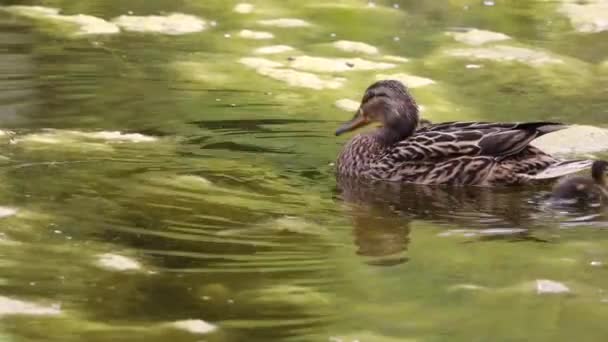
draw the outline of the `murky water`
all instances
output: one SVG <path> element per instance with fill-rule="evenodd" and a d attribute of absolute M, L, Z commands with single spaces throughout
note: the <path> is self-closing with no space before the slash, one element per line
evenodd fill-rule
<path fill-rule="evenodd" d="M 548 188 L 493 189 L 337 184 L 331 166 L 345 139 L 332 136 L 338 124 L 353 114 L 340 108 L 358 100 L 365 88 L 379 77 L 397 77 L 408 82 L 430 120 L 551 120 L 608 128 L 608 39 L 605 26 L 608 4 L 602 0 L 581 3 L 538 1 L 251 1 L 252 7 L 231 1 L 3 0 L 4 5 L 45 5 L 59 10 L 5 7 L 0 10 L 0 165 L 0 339 L 10 341 L 469 341 L 473 340 L 598 341 L 608 336 L 608 212 L 600 207 L 569 209 L 549 207 L 544 200 Z M 559 141 L 580 145 L 575 154 L 608 157 L 601 149 L 602 139 L 579 135 Z"/>

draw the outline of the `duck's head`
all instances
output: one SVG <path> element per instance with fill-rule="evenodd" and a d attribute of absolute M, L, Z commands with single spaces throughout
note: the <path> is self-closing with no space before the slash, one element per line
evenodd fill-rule
<path fill-rule="evenodd" d="M 340 135 L 375 122 L 381 123 L 381 128 L 374 133 L 381 143 L 390 145 L 404 139 L 413 134 L 416 129 L 419 122 L 419 113 L 417 105 L 407 89 L 401 82 L 394 80 L 383 80 L 375 83 L 367 88 L 361 102 L 360 107 L 353 118 L 336 130 L 335 134 Z"/>
<path fill-rule="evenodd" d="M 603 160 L 596 160 L 592 165 L 592 176 L 596 183 L 601 184 L 599 185 L 605 186 L 607 183 L 606 179 L 607 175 L 608 167 L 608 162 Z"/>

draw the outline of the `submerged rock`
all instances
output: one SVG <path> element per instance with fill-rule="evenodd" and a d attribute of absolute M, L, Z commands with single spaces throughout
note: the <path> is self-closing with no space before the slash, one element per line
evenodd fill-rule
<path fill-rule="evenodd" d="M 311 222 L 299 217 L 293 216 L 283 216 L 272 221 L 264 224 L 266 226 L 270 226 L 274 230 L 281 232 L 285 232 L 303 234 L 320 235 L 325 234 L 328 232 L 326 228 L 319 225 L 315 223 Z"/>
<path fill-rule="evenodd" d="M 105 253 L 98 256 L 97 264 L 101 267 L 106 269 L 118 271 L 130 271 L 139 270 L 142 268 L 140 263 L 137 261 L 127 257 L 121 255 L 109 253 Z"/>
<path fill-rule="evenodd" d="M 508 40 L 512 38 L 502 33 L 476 29 L 471 29 L 464 32 L 448 32 L 447 34 L 455 39 L 456 41 L 470 45 L 482 45 L 489 42 L 494 42 Z"/>
<path fill-rule="evenodd" d="M 7 246 L 12 246 L 19 245 L 20 243 L 9 238 L 4 233 L 0 232 L 0 245 Z"/>
<path fill-rule="evenodd" d="M 112 144 L 133 143 L 147 143 L 156 141 L 157 138 L 137 133 L 124 133 L 117 131 L 110 131 L 90 132 L 63 130 L 47 129 L 42 132 L 23 135 L 13 139 L 13 143 L 26 145 L 29 148 L 45 148 L 51 146 L 61 148 L 66 150 L 83 152 L 84 151 L 93 151 L 108 152 L 113 150 Z"/>
<path fill-rule="evenodd" d="M 242 14 L 248 14 L 253 12 L 254 10 L 254 5 L 249 3 L 239 3 L 237 4 L 236 4 L 233 10 L 234 10 L 234 12 Z"/>
<path fill-rule="evenodd" d="M 315 72 L 342 72 L 364 70 L 362 71 L 375 70 L 382 70 L 395 68 L 396 64 L 377 62 L 375 62 L 359 58 L 331 58 L 321 57 L 299 56 L 293 58 L 290 63 L 291 68 Z"/>
<path fill-rule="evenodd" d="M 343 78 L 328 77 L 330 78 L 322 78 L 317 75 L 310 73 L 284 68 L 284 64 L 267 59 L 255 57 L 246 57 L 240 59 L 239 62 L 251 68 L 255 69 L 258 74 L 284 82 L 292 86 L 309 88 L 317 90 L 326 89 L 336 89 L 342 87 L 346 80 Z"/>
<path fill-rule="evenodd" d="M 524 233 L 529 230 L 522 228 L 489 228 L 487 229 L 451 229 L 444 232 L 438 234 L 438 236 L 444 237 L 457 236 L 469 237 L 482 236 L 500 236 L 515 235 Z"/>
<path fill-rule="evenodd" d="M 322 78 L 315 74 L 289 69 L 267 68 L 259 68 L 255 70 L 261 75 L 269 77 L 286 83 L 291 86 L 309 88 L 317 90 L 328 89 L 337 89 L 342 87 L 346 81 L 346 79 L 333 77 L 329 78 Z"/>
<path fill-rule="evenodd" d="M 272 19 L 262 20 L 258 21 L 259 24 L 265 26 L 280 27 L 285 28 L 308 27 L 312 25 L 304 20 L 293 18 L 280 18 L 278 19 Z"/>
<path fill-rule="evenodd" d="M 571 291 L 567 286 L 561 283 L 555 281 L 549 280 L 541 279 L 536 281 L 536 290 L 537 294 L 555 294 L 570 293 Z"/>
<path fill-rule="evenodd" d="M 3 218 L 13 216 L 18 212 L 18 209 L 10 207 L 4 207 L 0 206 L 0 218 Z"/>
<path fill-rule="evenodd" d="M 175 185 L 188 188 L 190 189 L 198 187 L 199 188 L 207 188 L 213 185 L 213 183 L 207 179 L 203 177 L 195 175 L 179 175 L 167 182 Z"/>
<path fill-rule="evenodd" d="M 474 284 L 456 284 L 458 285 L 454 285 L 449 288 L 450 291 L 472 291 L 489 290 L 486 287 Z"/>
<path fill-rule="evenodd" d="M 197 59 L 194 60 L 188 60 L 176 61 L 169 64 L 175 73 L 179 80 L 196 81 L 206 82 L 220 84 L 225 84 L 233 79 L 227 71 L 220 70 L 215 64 L 207 62 L 202 62 Z"/>
<path fill-rule="evenodd" d="M 207 28 L 207 23 L 203 20 L 195 16 L 179 13 L 173 13 L 166 16 L 153 15 L 147 16 L 139 16 L 123 15 L 113 19 L 111 21 L 123 29 L 129 31 L 147 33 L 155 33 L 171 35 L 179 35 L 193 33 L 202 31 Z"/>
<path fill-rule="evenodd" d="M 6 297 L 0 296 L 0 317 L 10 315 L 22 315 L 45 316 L 52 316 L 61 314 L 61 310 L 59 305 L 55 304 L 50 306 L 45 306 L 37 304 L 14 299 Z"/>
<path fill-rule="evenodd" d="M 590 0 L 583 2 L 565 2 L 558 7 L 558 12 L 568 17 L 572 25 L 578 32 L 587 33 L 595 33 L 608 30 L 608 0 Z"/>
<path fill-rule="evenodd" d="M 28 134 L 23 136 L 17 137 L 13 140 L 13 144 L 22 144 L 29 148 L 46 148 L 51 146 L 73 151 L 85 151 L 89 152 L 93 151 L 108 152 L 114 150 L 109 144 L 97 142 L 83 141 L 82 137 L 69 134 L 64 131 L 56 131 L 52 130 L 45 132 Z"/>
<path fill-rule="evenodd" d="M 343 51 L 347 52 L 358 53 L 370 54 L 371 55 L 380 53 L 377 47 L 362 42 L 348 41 L 344 40 L 340 40 L 333 43 L 332 45 L 336 48 Z"/>
<path fill-rule="evenodd" d="M 199 319 L 188 319 L 190 320 L 185 320 L 169 323 L 169 325 L 177 329 L 183 330 L 195 334 L 207 334 L 215 331 L 218 329 L 217 326 L 204 321 Z"/>
<path fill-rule="evenodd" d="M 404 63 L 409 62 L 409 59 L 405 58 L 405 57 L 389 55 L 386 55 L 381 58 L 387 61 L 390 61 L 400 63 Z"/>
<path fill-rule="evenodd" d="M 340 109 L 350 112 L 354 112 L 358 110 L 360 103 L 356 101 L 349 99 L 340 99 L 335 102 L 335 106 Z"/>
<path fill-rule="evenodd" d="M 608 129 L 585 125 L 573 125 L 563 130 L 544 135 L 532 141 L 531 145 L 535 146 L 550 154 L 563 155 L 568 155 L 585 154 L 608 151 Z"/>
<path fill-rule="evenodd" d="M 430 85 L 436 82 L 427 78 L 416 76 L 410 75 L 403 73 L 398 73 L 396 74 L 380 74 L 376 75 L 376 79 L 378 80 L 391 79 L 398 80 L 410 88 L 422 87 L 425 86 Z"/>
<path fill-rule="evenodd" d="M 75 34 L 79 35 L 115 34 L 120 32 L 120 28 L 115 24 L 100 18 L 88 15 L 81 14 L 71 15 L 66 15 L 60 14 L 60 10 L 56 8 L 45 7 L 41 6 L 7 6 L 5 7 L 0 7 L 0 9 L 7 11 L 14 14 L 36 19 L 47 20 L 59 23 L 64 23 L 74 25 L 78 28 Z"/>
<path fill-rule="evenodd" d="M 258 48 L 254 50 L 255 55 L 256 54 L 278 54 L 292 51 L 295 49 L 290 46 L 284 45 L 275 45 L 271 46 L 267 46 Z"/>
<path fill-rule="evenodd" d="M 251 57 L 244 57 L 239 60 L 240 63 L 248 67 L 256 69 L 259 68 L 277 68 L 285 66 L 282 63 L 273 61 L 265 58 Z"/>
<path fill-rule="evenodd" d="M 247 297 L 249 301 L 260 304 L 288 304 L 298 306 L 306 307 L 306 306 L 318 308 L 330 304 L 331 302 L 330 298 L 326 295 L 312 288 L 298 285 L 286 285 L 277 285 L 259 290 L 247 291 L 243 293 L 244 297 Z"/>
<path fill-rule="evenodd" d="M 271 32 L 259 31 L 254 31 L 246 29 L 239 31 L 239 37 L 247 39 L 260 40 L 274 39 L 274 34 L 270 33 Z"/>
<path fill-rule="evenodd" d="M 403 336 L 395 337 L 391 336 L 383 335 L 381 333 L 369 331 L 359 331 L 355 332 L 329 337 L 329 342 L 389 342 L 416 342 L 421 340 L 414 338 L 404 338 Z"/>
<path fill-rule="evenodd" d="M 502 62 L 518 62 L 528 64 L 534 66 L 539 66 L 549 64 L 560 64 L 565 62 L 563 60 L 546 52 L 527 48 L 504 45 L 496 45 L 498 46 L 471 48 L 450 49 L 444 52 L 449 56 L 454 57 L 475 59 L 482 60 L 490 60 Z"/>
<path fill-rule="evenodd" d="M 139 133 L 123 133 L 119 131 L 105 131 L 93 132 L 71 131 L 66 131 L 67 133 L 86 138 L 104 140 L 118 142 L 131 142 L 135 143 L 146 142 L 152 142 L 157 140 L 157 138 L 149 136 L 144 135 Z"/>

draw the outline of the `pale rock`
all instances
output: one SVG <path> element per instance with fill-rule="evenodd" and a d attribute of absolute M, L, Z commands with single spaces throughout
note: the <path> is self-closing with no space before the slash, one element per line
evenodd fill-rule
<path fill-rule="evenodd" d="M 265 40 L 272 39 L 274 38 L 274 34 L 270 33 L 271 32 L 259 31 L 251 31 L 253 30 L 244 29 L 239 32 L 239 37 L 246 39 L 261 40 Z"/>
<path fill-rule="evenodd" d="M 596 33 L 608 30 L 608 0 L 590 0 L 583 3 L 569 1 L 565 1 L 558 7 L 558 12 L 568 17 L 572 25 L 578 32 L 585 33 Z"/>
<path fill-rule="evenodd" d="M 490 60 L 502 62 L 518 62 L 534 66 L 540 66 L 548 64 L 559 64 L 564 63 L 562 59 L 539 50 L 535 50 L 527 48 L 502 45 L 497 46 L 472 48 L 450 49 L 445 52 L 448 56 L 463 58 L 468 58 L 482 60 Z"/>
<path fill-rule="evenodd" d="M 98 256 L 97 262 L 100 267 L 111 270 L 122 271 L 129 271 L 140 270 L 141 266 L 139 262 L 130 258 L 121 255 L 109 253 L 105 253 Z"/>
<path fill-rule="evenodd" d="M 555 294 L 570 293 L 571 291 L 567 286 L 561 283 L 555 281 L 549 280 L 541 279 L 536 281 L 536 290 L 537 294 Z"/>
<path fill-rule="evenodd" d="M 256 71 L 262 75 L 284 82 L 291 86 L 309 88 L 317 90 L 328 89 L 337 89 L 342 87 L 347 79 L 335 77 L 327 78 L 322 78 L 315 74 L 289 69 L 267 68 L 260 68 Z"/>
<path fill-rule="evenodd" d="M 309 88 L 317 90 L 328 89 L 336 89 L 342 87 L 346 80 L 342 78 L 333 77 L 323 78 L 315 74 L 284 68 L 282 63 L 276 62 L 268 59 L 255 57 L 244 57 L 239 60 L 240 63 L 250 68 L 255 69 L 258 74 L 280 81 L 284 82 L 291 86 Z"/>
<path fill-rule="evenodd" d="M 264 55 L 273 54 L 279 54 L 292 51 L 295 50 L 291 47 L 286 45 L 274 45 L 272 46 L 267 46 L 258 48 L 254 50 L 255 55 L 256 54 L 266 54 Z"/>
<path fill-rule="evenodd" d="M 344 40 L 340 40 L 333 43 L 332 45 L 336 48 L 343 51 L 347 52 L 356 53 L 360 53 L 373 55 L 380 53 L 377 47 L 362 42 L 348 41 Z"/>
<path fill-rule="evenodd" d="M 240 63 L 243 64 L 248 67 L 256 69 L 259 68 L 276 68 L 281 67 L 284 65 L 282 63 L 276 62 L 268 59 L 255 57 L 244 57 L 239 60 Z"/>
<path fill-rule="evenodd" d="M 189 332 L 193 334 L 207 334 L 213 332 L 217 330 L 217 326 L 204 321 L 199 319 L 191 319 L 187 320 L 177 321 L 169 324 L 177 329 L 183 330 Z"/>
<path fill-rule="evenodd" d="M 510 37 L 502 33 L 476 29 L 471 29 L 464 32 L 448 32 L 447 35 L 451 36 L 457 41 L 465 44 L 477 46 L 482 45 L 489 42 L 495 42 L 507 40 L 511 39 Z"/>
<path fill-rule="evenodd" d="M 359 101 L 355 101 L 350 99 L 340 99 L 335 102 L 335 106 L 340 109 L 345 110 L 343 111 L 353 112 L 357 111 L 360 105 Z"/>
<path fill-rule="evenodd" d="M 6 297 L 0 296 L 0 317 L 4 316 L 15 315 L 49 316 L 53 316 L 61 314 L 61 310 L 60 305 L 56 304 L 49 306 L 44 306 L 37 304 L 14 299 Z"/>
<path fill-rule="evenodd" d="M 473 284 L 456 284 L 458 285 L 451 286 L 449 289 L 453 291 L 461 290 L 472 291 L 487 290 L 487 288 L 479 285 Z"/>
<path fill-rule="evenodd" d="M 166 16 L 155 15 L 145 16 L 139 16 L 123 15 L 112 19 L 112 22 L 119 26 L 123 29 L 129 31 L 147 33 L 155 33 L 171 35 L 179 35 L 199 32 L 206 29 L 207 23 L 202 19 L 195 16 L 179 13 L 173 13 Z"/>
<path fill-rule="evenodd" d="M 294 58 L 290 63 L 291 68 L 314 72 L 323 72 L 327 73 L 338 72 L 379 70 L 383 70 L 395 68 L 396 64 L 377 62 L 375 62 L 359 58 L 331 58 L 304 56 L 299 56 Z"/>
<path fill-rule="evenodd" d="M 285 28 L 308 27 L 312 25 L 304 20 L 293 18 L 280 18 L 278 19 L 272 19 L 262 20 L 258 21 L 259 25 L 268 26 Z"/>
<path fill-rule="evenodd" d="M 149 136 L 144 135 L 139 133 L 123 133 L 119 131 L 105 131 L 93 132 L 71 131 L 65 131 L 71 134 L 85 138 L 96 139 L 119 142 L 131 142 L 135 143 L 148 142 L 152 142 L 157 140 L 157 138 Z"/>
<path fill-rule="evenodd" d="M 18 209 L 10 207 L 4 207 L 0 206 L 0 218 L 3 218 L 13 216 L 18 212 Z"/>
<path fill-rule="evenodd" d="M 416 76 L 411 75 L 403 73 L 398 73 L 396 74 L 380 74 L 376 75 L 376 80 L 383 80 L 390 79 L 397 80 L 401 82 L 410 88 L 414 88 L 426 86 L 431 85 L 436 82 L 427 78 Z"/>
<path fill-rule="evenodd" d="M 234 6 L 234 12 L 241 14 L 247 14 L 252 13 L 254 9 L 254 5 L 249 3 L 240 3 Z"/>
<path fill-rule="evenodd" d="M 547 153 L 559 155 L 578 155 L 608 151 L 608 129 L 585 125 L 573 125 L 565 129 L 544 135 L 532 141 L 531 145 L 537 147 Z"/>
<path fill-rule="evenodd" d="M 120 32 L 120 28 L 116 25 L 105 20 L 97 17 L 82 14 L 70 15 L 64 15 L 60 14 L 60 10 L 56 8 L 45 7 L 41 6 L 7 6 L 5 7 L 0 7 L 0 9 L 19 15 L 32 18 L 36 18 L 68 23 L 76 25 L 78 28 L 77 34 L 82 35 L 115 34 Z"/>
<path fill-rule="evenodd" d="M 384 60 L 399 63 L 404 63 L 409 62 L 409 59 L 399 56 L 386 55 L 382 57 Z"/>

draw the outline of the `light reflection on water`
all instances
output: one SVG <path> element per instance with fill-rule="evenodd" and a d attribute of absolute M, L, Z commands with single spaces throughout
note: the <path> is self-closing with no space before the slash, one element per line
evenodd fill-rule
<path fill-rule="evenodd" d="M 357 98 L 374 75 L 355 74 L 345 89 L 333 92 L 293 89 L 237 66 L 237 60 L 259 44 L 225 39 L 223 30 L 251 28 L 253 20 L 235 17 L 223 2 L 189 3 L 186 7 L 206 18 L 222 18 L 222 29 L 183 37 L 141 36 L 131 33 L 113 37 L 65 38 L 40 23 L 0 14 L 0 126 L 11 132 L 0 136 L 1 208 L 17 208 L 0 217 L 0 299 L 18 309 L 25 302 L 51 312 L 60 304 L 60 315 L 41 316 L 2 314 L 0 334 L 16 340 L 98 341 L 123 340 L 295 341 L 439 339 L 450 335 L 456 340 L 517 338 L 516 329 L 535 341 L 548 336 L 600 337 L 607 313 L 603 306 L 606 254 L 606 208 L 556 208 L 546 203 L 547 187 L 519 189 L 448 188 L 355 183 L 334 178 L 331 164 L 342 143 L 331 134 L 339 122 L 350 115 L 333 107 L 336 98 Z M 276 35 L 302 50 L 322 54 L 330 33 L 376 44 L 392 54 L 413 58 L 406 71 L 443 79 L 436 88 L 416 90 L 433 120 L 483 118 L 487 120 L 536 120 L 554 116 L 575 123 L 605 124 L 600 107 L 605 100 L 582 88 L 574 97 L 542 82 L 529 85 L 517 80 L 542 78 L 526 74 L 506 79 L 501 68 L 486 63 L 478 75 L 453 62 L 424 63 L 444 42 L 444 27 L 481 25 L 519 37 L 524 43 L 537 38 L 535 10 L 546 10 L 548 5 L 522 9 L 520 4 L 475 8 L 472 21 L 431 4 L 415 5 L 401 0 L 399 8 L 409 11 L 408 32 L 397 47 L 391 38 L 404 28 L 394 12 L 375 12 L 388 26 L 361 31 L 358 22 L 331 23 L 345 13 L 377 23 L 370 13 L 339 6 L 319 10 L 298 4 L 284 11 L 313 20 L 319 15 L 317 26 L 303 33 Z M 171 71 L 172 62 L 194 57 L 205 51 L 209 69 L 224 71 L 230 62 L 231 74 L 221 82 L 185 80 Z M 65 10 L 112 17 L 127 11 L 123 3 L 86 1 L 81 9 L 60 0 L 55 3 Z M 537 296 L 529 284 L 543 277 L 568 284 L 576 296 L 549 298 Z M 205 337 L 175 328 L 172 322 L 200 319 L 219 328 Z M 163 1 L 131 6 L 140 11 L 177 10 L 178 4 Z M 494 14 L 487 10 L 499 10 L 509 20 L 490 26 Z M 155 139 L 136 141 L 114 132 L 141 134 Z M 557 51 L 573 49 L 568 33 L 555 33 L 568 39 Z M 551 321 L 559 308 L 567 323 Z M 583 50 L 582 60 L 598 59 Z M 587 118 L 579 114 L 579 107 L 592 113 Z M 590 82 L 601 88 L 602 78 Z M 528 327 L 532 316 L 538 327 Z"/>

